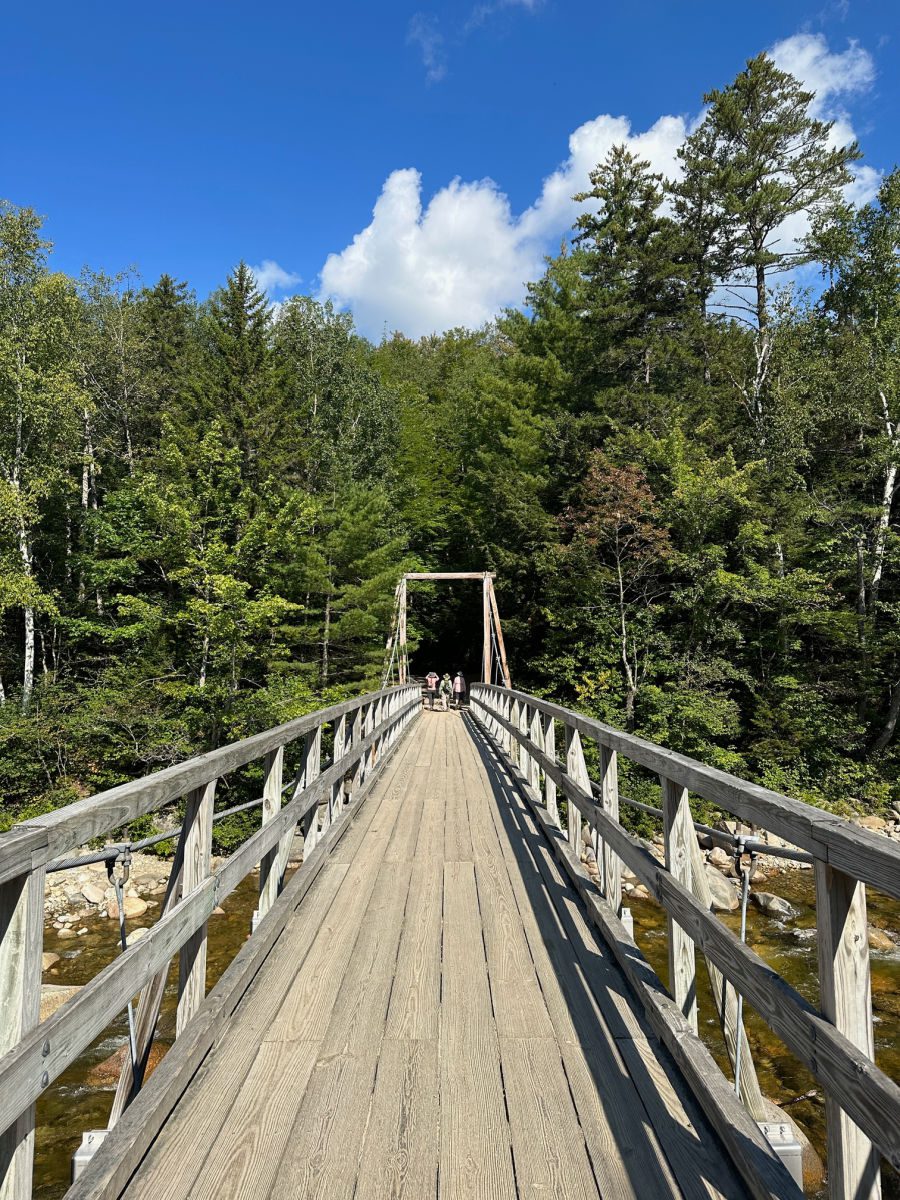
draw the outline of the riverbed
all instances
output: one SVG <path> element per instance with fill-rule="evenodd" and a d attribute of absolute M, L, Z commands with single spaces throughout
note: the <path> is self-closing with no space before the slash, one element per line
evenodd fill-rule
<path fill-rule="evenodd" d="M 123 1015 L 49 1088 L 38 1104 L 34 1195 L 39 1200 L 58 1200 L 70 1183 L 71 1158 L 85 1130 L 105 1128 L 115 1088 L 116 1073 L 102 1066 L 127 1041 L 127 1018 Z M 813 885 L 810 871 L 787 871 L 772 877 L 765 887 L 791 902 L 797 916 L 788 921 L 771 919 L 752 907 L 748 914 L 748 943 L 813 1005 L 818 1002 Z M 764 1094 L 783 1106 L 801 1126 L 823 1158 L 825 1141 L 824 1101 L 815 1081 L 751 1009 L 744 1006 L 748 1037 Z M 61 939 L 51 924 L 46 928 L 44 949 L 61 957 L 44 977 L 44 983 L 78 985 L 88 982 L 119 953 L 118 922 L 93 916 L 83 920 L 88 932 L 77 939 Z M 900 953 L 872 953 L 872 970 L 877 1064 L 894 1080 L 900 1080 Z M 226 901 L 223 913 L 210 919 L 207 988 L 212 987 L 247 938 L 258 892 L 255 877 L 246 879 Z M 635 920 L 635 938 L 664 981 L 667 974 L 666 922 L 662 911 L 651 901 L 629 901 Z M 704 974 L 699 970 L 701 1035 L 724 1068 L 727 1060 Z M 869 921 L 877 928 L 900 930 L 900 905 L 869 892 Z M 159 1041 L 167 1046 L 173 1037 L 178 965 L 170 973 L 161 1020 Z M 900 1200 L 900 1179 L 886 1171 L 884 1200 Z M 737 933 L 739 929 L 739 913 L 723 915 L 723 920 Z"/>

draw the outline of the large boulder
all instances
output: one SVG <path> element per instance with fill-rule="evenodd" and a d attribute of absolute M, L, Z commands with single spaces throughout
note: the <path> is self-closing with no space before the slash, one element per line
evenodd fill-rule
<path fill-rule="evenodd" d="M 70 985 L 42 984 L 40 1002 L 40 1020 L 43 1021 L 52 1015 L 67 1001 L 77 995 L 80 990 L 80 986 Z"/>
<path fill-rule="evenodd" d="M 706 876 L 710 891 L 713 911 L 718 912 L 730 912 L 736 910 L 740 904 L 739 895 L 735 886 L 714 867 L 707 864 L 705 868 Z"/>
<path fill-rule="evenodd" d="M 713 866 L 720 870 L 726 870 L 731 866 L 732 858 L 722 846 L 714 846 L 710 852 L 708 861 Z"/>
<path fill-rule="evenodd" d="M 81 894 L 86 901 L 90 904 L 98 906 L 104 901 L 105 897 L 104 890 L 95 884 L 88 882 L 81 888 Z"/>
<path fill-rule="evenodd" d="M 129 1053 L 129 1048 L 126 1043 L 106 1059 L 89 1069 L 85 1078 L 85 1083 L 92 1087 L 115 1087 L 118 1081 L 120 1073 Z M 168 1047 L 158 1041 L 154 1041 L 151 1048 L 145 1075 L 145 1080 L 152 1072 L 164 1056 Z"/>
<path fill-rule="evenodd" d="M 887 822 L 882 818 L 876 815 L 866 815 L 855 819 L 855 823 L 860 827 L 866 829 L 879 832 L 885 830 Z"/>
<path fill-rule="evenodd" d="M 897 949 L 897 946 L 887 933 L 881 929 L 873 926 L 869 926 L 868 931 L 868 942 L 870 949 L 880 952 L 891 953 Z"/>

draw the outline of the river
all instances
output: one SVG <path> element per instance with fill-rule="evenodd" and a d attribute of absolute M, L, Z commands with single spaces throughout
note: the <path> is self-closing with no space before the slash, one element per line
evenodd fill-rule
<path fill-rule="evenodd" d="M 127 1020 L 123 1015 L 49 1088 L 38 1104 L 34 1195 L 39 1200 L 58 1200 L 69 1184 L 71 1158 L 85 1130 L 105 1128 L 116 1080 L 110 1075 L 98 1080 L 98 1069 L 127 1039 Z M 769 880 L 765 887 L 790 901 L 797 915 L 789 923 L 771 919 L 751 907 L 748 917 L 748 943 L 811 1003 L 817 1004 L 817 985 L 814 900 L 811 871 L 787 871 Z M 823 1158 L 825 1141 L 824 1102 L 815 1081 L 754 1012 L 745 1006 L 748 1037 L 764 1094 L 785 1107 L 804 1129 Z M 76 940 L 61 940 L 52 925 L 45 929 L 45 949 L 61 957 L 44 982 L 79 985 L 87 982 L 119 952 L 117 923 L 94 917 L 83 921 L 89 932 Z M 872 954 L 872 970 L 877 1064 L 893 1079 L 900 1080 L 900 954 Z M 256 899 L 256 881 L 250 877 L 226 901 L 224 914 L 212 917 L 209 928 L 208 987 L 212 987 L 246 939 Z M 666 922 L 660 909 L 650 901 L 632 901 L 636 940 L 664 981 L 667 975 Z M 700 1018 L 701 1034 L 723 1067 L 727 1061 L 710 994 L 701 969 Z M 900 905 L 869 892 L 869 923 L 887 929 L 900 930 Z M 166 1045 L 173 1037 L 177 968 L 171 972 L 161 1019 L 161 1041 Z M 900 1180 L 891 1172 L 885 1172 L 885 1200 L 900 1200 Z M 722 917 L 735 932 L 739 931 L 738 913 Z"/>

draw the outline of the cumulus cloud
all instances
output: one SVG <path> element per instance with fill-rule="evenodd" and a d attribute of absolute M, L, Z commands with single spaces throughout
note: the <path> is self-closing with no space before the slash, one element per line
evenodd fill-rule
<path fill-rule="evenodd" d="M 275 291 L 283 290 L 301 282 L 300 276 L 284 269 L 274 260 L 266 259 L 259 265 L 250 267 L 259 290 L 270 294 Z"/>
<path fill-rule="evenodd" d="M 542 258 L 571 229 L 580 207 L 571 197 L 589 186 L 589 173 L 614 145 L 622 143 L 670 179 L 678 176 L 677 150 L 702 116 L 664 115 L 646 130 L 634 130 L 627 116 L 599 115 L 570 134 L 566 159 L 545 178 L 536 200 L 524 211 L 516 215 L 500 187 L 490 179 L 471 182 L 455 179 L 424 201 L 420 173 L 412 167 L 393 171 L 385 182 L 368 225 L 342 251 L 329 255 L 321 272 L 321 294 L 353 310 L 362 332 L 378 338 L 384 329 L 397 329 L 416 337 L 461 325 L 477 326 L 524 299 L 526 282 L 540 274 Z M 872 86 L 874 67 L 870 54 L 853 42 L 844 52 L 830 53 L 824 36 L 801 34 L 778 43 L 770 50 L 778 65 L 798 76 L 816 94 L 817 113 L 840 123 L 832 135 L 843 144 L 854 139 L 852 124 L 840 105 L 844 98 Z M 848 194 L 856 203 L 872 198 L 880 177 L 871 167 L 858 167 Z M 806 230 L 802 216 L 783 231 L 783 245 L 797 242 Z"/>
<path fill-rule="evenodd" d="M 438 82 L 446 76 L 446 65 L 444 57 L 444 40 L 435 17 L 418 11 L 411 19 L 407 33 L 407 44 L 418 46 L 426 73 L 426 78 L 429 83 Z"/>

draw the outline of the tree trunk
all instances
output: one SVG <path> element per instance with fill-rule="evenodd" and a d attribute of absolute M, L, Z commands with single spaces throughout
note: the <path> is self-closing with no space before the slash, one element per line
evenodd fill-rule
<path fill-rule="evenodd" d="M 898 448 L 895 428 L 884 391 L 880 389 L 879 394 L 881 402 L 885 432 L 890 440 L 892 453 L 885 476 L 874 550 L 874 561 L 870 593 L 869 607 L 873 615 L 878 596 L 883 575 L 887 536 L 890 525 L 893 503 L 897 487 L 898 470 L 896 456 Z"/>
<path fill-rule="evenodd" d="M 856 540 L 856 561 L 857 583 L 856 616 L 859 662 L 857 681 L 857 719 L 861 722 L 865 721 L 867 705 L 867 690 L 869 658 L 868 651 L 868 618 L 863 539 L 863 534 L 859 533 Z"/>
<path fill-rule="evenodd" d="M 35 639 L 35 614 L 33 605 L 27 603 L 24 607 L 24 652 L 22 684 L 22 711 L 27 712 L 29 708 L 34 684 Z M 19 547 L 24 575 L 30 582 L 33 578 L 33 567 L 31 547 L 24 521 L 20 516 L 19 531 Z"/>
<path fill-rule="evenodd" d="M 886 720 L 881 732 L 873 742 L 870 749 L 874 752 L 884 750 L 892 740 L 900 713 L 900 681 L 892 689 L 890 704 Z"/>
<path fill-rule="evenodd" d="M 321 671 L 321 682 L 323 687 L 327 686 L 328 681 L 329 663 L 329 645 L 331 614 L 331 592 L 329 591 L 326 596 L 322 648 Z"/>
<path fill-rule="evenodd" d="M 209 639 L 208 635 L 204 635 L 202 647 L 202 652 L 201 663 L 198 681 L 198 687 L 205 687 L 207 680 L 207 674 L 209 647 Z"/>

